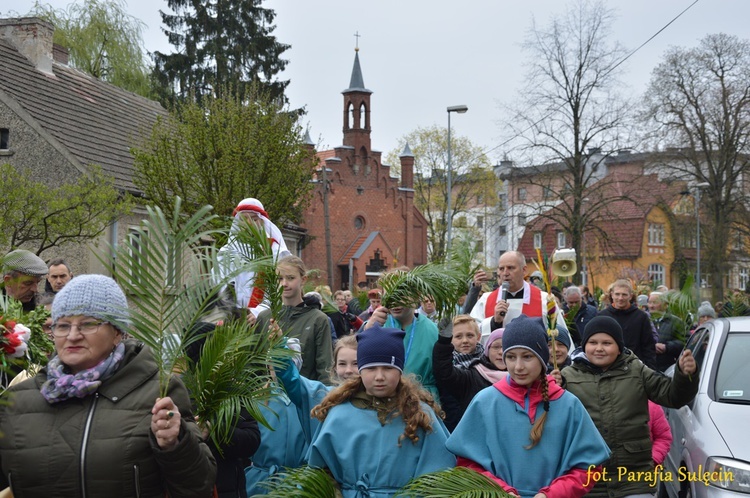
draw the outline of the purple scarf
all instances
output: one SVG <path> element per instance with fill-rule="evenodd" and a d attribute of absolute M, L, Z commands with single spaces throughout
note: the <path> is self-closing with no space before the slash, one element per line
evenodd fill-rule
<path fill-rule="evenodd" d="M 47 366 L 47 373 L 48 379 L 41 387 L 41 395 L 51 404 L 74 398 L 83 398 L 97 391 L 102 382 L 113 376 L 125 354 L 125 344 L 121 341 L 106 358 L 94 367 L 73 374 L 65 373 L 66 367 L 58 356 L 52 357 Z"/>

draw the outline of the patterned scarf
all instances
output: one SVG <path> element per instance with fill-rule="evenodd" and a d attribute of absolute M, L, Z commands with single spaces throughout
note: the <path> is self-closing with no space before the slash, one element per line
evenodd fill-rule
<path fill-rule="evenodd" d="M 353 406 L 360 409 L 368 409 L 376 411 L 378 419 L 382 427 L 398 414 L 398 397 L 386 398 L 378 398 L 370 395 L 363 391 L 359 391 L 354 394 L 350 400 Z"/>
<path fill-rule="evenodd" d="M 484 352 L 484 346 L 480 343 L 478 343 L 474 352 L 465 354 L 459 353 L 454 350 L 453 353 L 453 365 L 468 368 L 472 362 L 474 360 L 481 357 Z"/>
<path fill-rule="evenodd" d="M 102 382 L 112 377 L 119 367 L 125 352 L 125 344 L 121 341 L 113 350 L 108 357 L 92 368 L 81 371 L 75 374 L 66 373 L 67 368 L 62 362 L 58 356 L 52 357 L 47 366 L 47 372 L 48 380 L 42 385 L 41 392 L 42 396 L 51 404 L 74 398 L 83 398 L 97 391 Z"/>

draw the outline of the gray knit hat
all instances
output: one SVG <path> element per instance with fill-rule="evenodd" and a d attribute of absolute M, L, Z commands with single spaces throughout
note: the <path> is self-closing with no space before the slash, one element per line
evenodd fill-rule
<path fill-rule="evenodd" d="M 90 274 L 88 275 L 81 275 L 73 279 L 60 290 L 56 295 L 52 304 L 51 315 L 54 324 L 62 317 L 80 315 L 93 317 L 110 323 L 124 333 L 129 328 L 129 317 L 127 300 L 121 288 L 112 278 L 102 275 Z"/>
<path fill-rule="evenodd" d="M 3 260 L 3 275 L 7 274 L 12 271 L 16 271 L 28 275 L 36 277 L 41 277 L 47 275 L 49 271 L 44 261 L 32 252 L 22 249 L 17 249 L 7 254 Z"/>
<path fill-rule="evenodd" d="M 698 308 L 698 317 L 708 316 L 712 318 L 716 318 L 716 312 L 714 308 L 709 301 L 703 301 Z"/>

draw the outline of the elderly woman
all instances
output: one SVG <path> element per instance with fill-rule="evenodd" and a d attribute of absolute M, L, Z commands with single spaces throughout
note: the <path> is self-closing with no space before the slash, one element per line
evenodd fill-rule
<path fill-rule="evenodd" d="M 128 322 L 126 297 L 113 279 L 100 275 L 82 275 L 73 279 L 57 295 L 52 306 L 53 334 L 57 354 L 37 376 L 11 388 L 7 403 L 0 406 L 0 464 L 2 468 L 0 486 L 10 486 L 15 497 L 89 496 L 124 497 L 210 497 L 215 480 L 216 464 L 193 419 L 187 390 L 177 377 L 171 378 L 167 397 L 159 398 L 158 368 L 152 352 L 138 341 L 123 338 Z"/>

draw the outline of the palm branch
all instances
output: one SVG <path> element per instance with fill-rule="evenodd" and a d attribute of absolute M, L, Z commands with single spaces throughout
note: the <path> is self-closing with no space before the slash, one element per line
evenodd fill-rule
<path fill-rule="evenodd" d="M 379 279 L 378 284 L 383 291 L 382 305 L 387 308 L 399 306 L 415 307 L 424 297 L 431 296 L 435 303 L 438 317 L 450 316 L 455 313 L 459 297 L 465 292 L 465 284 L 459 271 L 450 265 L 430 263 L 416 267 L 409 271 L 396 270 L 385 274 Z"/>
<path fill-rule="evenodd" d="M 540 248 L 536 248 L 537 259 L 534 263 L 542 274 L 543 280 L 547 294 L 546 312 L 542 313 L 542 318 L 547 330 L 547 334 L 549 338 L 552 349 L 552 353 L 550 356 L 554 370 L 558 369 L 556 358 L 556 339 L 558 332 L 556 327 L 557 323 L 557 314 L 559 311 L 553 298 L 551 292 L 551 288 L 549 266 L 549 262 L 546 254 L 543 256 Z"/>
<path fill-rule="evenodd" d="M 470 239 L 459 239 L 453 243 L 447 257 L 447 261 L 448 265 L 456 269 L 465 285 L 472 281 L 475 273 L 483 266 L 476 262 L 476 252 L 472 249 L 473 243 Z"/>
<path fill-rule="evenodd" d="M 194 364 L 190 360 L 181 378 L 192 395 L 194 412 L 201 426 L 209 429 L 209 435 L 219 450 L 231 440 L 232 430 L 239 422 L 241 409 L 247 410 L 252 417 L 270 429 L 260 410 L 261 404 L 273 396 L 269 365 L 282 367 L 282 359 L 292 356 L 293 352 L 285 347 L 282 338 L 272 337 L 267 334 L 256 333 L 255 327 L 251 327 L 243 320 L 235 320 L 215 328 L 205 339 L 198 361 Z"/>
<path fill-rule="evenodd" d="M 158 207 L 147 207 L 147 216 L 129 239 L 98 258 L 112 268 L 112 274 L 131 299 L 129 314 L 132 323 L 129 333 L 152 349 L 158 366 L 161 396 L 166 395 L 173 367 L 183 353 L 183 348 L 198 338 L 188 332 L 206 311 L 225 282 L 212 277 L 210 271 L 217 266 L 216 248 L 206 244 L 218 231 L 210 226 L 216 216 L 210 214 L 211 206 L 205 206 L 188 218 L 180 213 L 181 200 L 176 198 L 174 211 L 168 216 Z"/>
<path fill-rule="evenodd" d="M 326 470 L 304 466 L 294 469 L 288 469 L 284 472 L 272 476 L 262 485 L 268 488 L 268 493 L 260 495 L 254 495 L 254 497 L 281 498 L 332 498 L 340 494 L 337 484 Z"/>
<path fill-rule="evenodd" d="M 687 329 L 692 325 L 694 316 L 693 311 L 697 309 L 698 304 L 695 299 L 694 290 L 694 279 L 692 275 L 688 275 L 681 289 L 672 289 L 663 296 L 667 304 L 667 311 L 677 317 L 680 322 L 680 326 L 679 330 L 675 330 L 676 338 L 681 339 L 684 343 Z"/>
<path fill-rule="evenodd" d="M 509 494 L 493 481 L 479 473 L 465 467 L 456 467 L 451 469 L 422 475 L 415 478 L 400 491 L 396 493 L 393 497 L 418 498 L 511 498 Z"/>
<path fill-rule="evenodd" d="M 271 315 L 277 323 L 283 306 L 282 295 L 283 290 L 280 286 L 279 276 L 276 271 L 278 260 L 272 249 L 272 243 L 262 225 L 258 225 L 241 217 L 238 231 L 231 236 L 238 242 L 238 254 L 239 258 L 238 271 L 255 271 L 254 286 L 264 288 L 264 296 L 267 300 L 271 311 Z"/>

